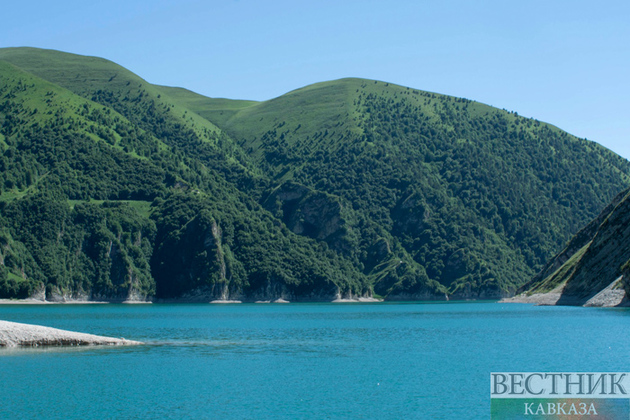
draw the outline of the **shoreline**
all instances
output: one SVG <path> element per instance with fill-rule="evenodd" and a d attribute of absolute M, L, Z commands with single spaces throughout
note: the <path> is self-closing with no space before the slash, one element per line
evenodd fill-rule
<path fill-rule="evenodd" d="M 500 303 L 518 303 L 533 304 L 537 306 L 556 306 L 557 303 L 561 296 L 561 293 L 539 293 L 537 294 L 527 295 L 523 294 L 514 296 L 509 298 L 504 298 L 498 301 Z"/>
<path fill-rule="evenodd" d="M 630 306 L 630 300 L 623 289 L 615 289 L 609 286 L 598 293 L 589 297 L 583 298 L 579 298 L 571 296 L 565 296 L 560 292 L 539 293 L 530 295 L 522 294 L 509 298 L 500 299 L 499 303 L 520 303 L 533 304 L 537 306 L 570 306 L 593 307 L 602 307 L 606 308 L 617 307 L 626 307 Z"/>
<path fill-rule="evenodd" d="M 7 321 L 0 321 L 0 348 L 30 347 L 51 346 L 109 346 L 140 345 L 145 343 L 137 341 L 111 337 L 101 336 L 64 330 L 37 325 L 19 323 Z"/>
<path fill-rule="evenodd" d="M 341 298 L 314 300 L 310 299 L 287 300 L 283 298 L 279 298 L 272 300 L 252 300 L 246 299 L 242 300 L 230 299 L 225 300 L 219 299 L 208 300 L 192 299 L 160 299 L 153 301 L 101 301 L 79 300 L 53 301 L 49 301 L 30 298 L 24 299 L 0 299 L 0 306 L 5 305 L 81 305 L 83 304 L 90 305 L 123 304 L 136 305 L 159 304 L 209 304 L 213 305 L 232 304 L 277 304 L 300 303 L 380 303 L 389 301 L 381 298 L 367 297 L 360 297 L 356 298 Z M 395 302 L 395 299 L 390 302 Z"/>
<path fill-rule="evenodd" d="M 132 305 L 139 304 L 151 304 L 154 302 L 148 301 L 99 301 L 79 300 L 57 301 L 50 301 L 35 299 L 28 298 L 26 299 L 0 299 L 0 305 L 56 305 L 60 304 L 64 305 L 95 304 L 93 305 L 102 304 L 128 304 Z"/>

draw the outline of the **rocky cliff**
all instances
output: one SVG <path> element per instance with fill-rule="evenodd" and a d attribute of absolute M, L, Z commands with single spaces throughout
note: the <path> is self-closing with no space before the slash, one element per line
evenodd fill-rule
<path fill-rule="evenodd" d="M 520 294 L 514 300 L 528 301 L 547 304 L 599 306 L 615 306 L 627 304 L 626 292 L 630 290 L 630 190 L 626 190 L 618 195 L 597 217 L 570 240 L 565 249 L 553 258 L 537 276 L 519 290 Z"/>

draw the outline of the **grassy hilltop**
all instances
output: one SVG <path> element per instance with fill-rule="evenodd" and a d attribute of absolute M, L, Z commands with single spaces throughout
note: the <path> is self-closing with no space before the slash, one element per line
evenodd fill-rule
<path fill-rule="evenodd" d="M 115 299 L 160 297 L 274 299 L 313 299 L 376 294 L 395 299 L 476 298 L 506 296 L 525 283 L 584 224 L 593 218 L 620 190 L 630 185 L 630 163 L 599 145 L 570 135 L 553 126 L 472 101 L 369 80 L 345 79 L 307 86 L 266 102 L 208 98 L 185 89 L 152 85 L 116 64 L 103 59 L 29 48 L 0 49 L 0 240 L 0 295 L 25 296 L 43 290 L 49 297 L 80 296 Z"/>

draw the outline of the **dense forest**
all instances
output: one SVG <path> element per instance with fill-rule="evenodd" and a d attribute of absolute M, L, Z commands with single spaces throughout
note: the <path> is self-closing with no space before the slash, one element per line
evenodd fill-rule
<path fill-rule="evenodd" d="M 183 89 L 152 85 L 109 60 L 29 48 L 0 49 L 0 297 L 44 296 L 48 299 L 137 300 L 163 299 L 330 300 L 338 297 L 379 296 L 389 299 L 491 298 L 509 295 L 525 283 L 621 190 L 630 186 L 630 163 L 594 142 L 577 138 L 549 124 L 471 101 L 370 80 L 346 79 L 309 86 L 265 102 L 212 99 Z"/>

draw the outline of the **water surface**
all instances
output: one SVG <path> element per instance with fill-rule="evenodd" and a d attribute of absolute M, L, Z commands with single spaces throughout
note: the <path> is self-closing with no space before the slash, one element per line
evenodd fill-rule
<path fill-rule="evenodd" d="M 630 310 L 564 307 L 536 307 L 525 304 L 473 303 L 288 304 L 186 305 L 0 305 L 0 319 L 143 341 L 146 346 L 68 349 L 0 350 L 0 396 L 0 419 L 277 419 L 489 419 L 489 379 L 491 371 L 630 371 Z"/>

